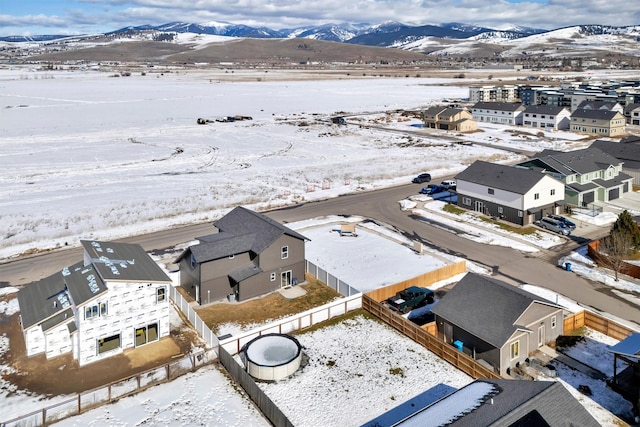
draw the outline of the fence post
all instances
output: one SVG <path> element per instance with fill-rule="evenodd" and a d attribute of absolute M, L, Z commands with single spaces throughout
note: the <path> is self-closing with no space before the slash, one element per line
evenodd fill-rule
<path fill-rule="evenodd" d="M 80 414 L 81 412 L 81 393 L 78 393 L 78 409 L 77 413 Z"/>

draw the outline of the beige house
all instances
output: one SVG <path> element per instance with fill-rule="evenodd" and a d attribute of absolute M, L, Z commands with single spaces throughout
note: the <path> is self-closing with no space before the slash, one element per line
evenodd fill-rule
<path fill-rule="evenodd" d="M 477 130 L 477 122 L 472 118 L 472 114 L 467 109 L 444 107 L 432 107 L 422 112 L 424 127 L 428 128 L 464 132 L 471 132 Z"/>
<path fill-rule="evenodd" d="M 571 132 L 600 136 L 618 137 L 623 135 L 625 131 L 626 121 L 624 115 L 617 111 L 597 109 L 577 109 L 571 115 Z"/>

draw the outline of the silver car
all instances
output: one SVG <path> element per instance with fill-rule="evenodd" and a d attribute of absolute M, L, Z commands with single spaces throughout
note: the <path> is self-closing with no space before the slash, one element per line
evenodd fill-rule
<path fill-rule="evenodd" d="M 559 221 L 548 217 L 544 217 L 537 222 L 539 226 L 548 230 L 553 231 L 559 234 L 566 235 L 570 235 L 571 231 L 566 225 Z"/>

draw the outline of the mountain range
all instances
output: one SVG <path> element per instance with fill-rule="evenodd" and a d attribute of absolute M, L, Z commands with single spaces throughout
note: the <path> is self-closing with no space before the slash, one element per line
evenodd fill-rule
<path fill-rule="evenodd" d="M 390 21 L 376 25 L 361 23 L 327 24 L 318 26 L 276 30 L 265 27 L 254 27 L 223 22 L 192 23 L 172 22 L 160 25 L 130 26 L 106 33 L 77 36 L 52 35 L 25 37 L 20 36 L 0 37 L 0 42 L 36 42 L 50 47 L 44 51 L 30 50 L 38 55 L 47 52 L 49 56 L 40 59 L 79 59 L 80 55 L 69 52 L 81 48 L 93 48 L 93 59 L 112 59 L 128 55 L 126 50 L 134 47 L 114 46 L 114 41 L 127 39 L 139 41 L 138 54 L 152 60 L 207 62 L 240 60 L 236 50 L 243 46 L 247 48 L 246 56 L 256 60 L 273 62 L 275 57 L 294 61 L 379 61 L 385 58 L 395 61 L 419 61 L 425 54 L 446 58 L 457 57 L 509 61 L 519 59 L 551 61 L 569 58 L 585 58 L 592 64 L 615 64 L 619 66 L 638 66 L 640 54 L 640 26 L 581 25 L 550 30 L 522 27 L 514 27 L 499 30 L 460 23 L 414 26 Z M 52 52 L 64 51 L 66 56 L 53 58 Z M 173 41 L 169 44 L 149 44 L 160 41 Z M 236 40 L 233 48 L 229 48 L 228 41 Z"/>
<path fill-rule="evenodd" d="M 397 22 L 390 21 L 382 24 L 372 25 L 364 23 L 352 24 L 348 23 L 338 24 L 325 24 L 317 26 L 275 30 L 265 27 L 253 27 L 245 25 L 222 22 L 211 22 L 199 24 L 180 22 L 171 22 L 159 25 L 150 25 L 130 26 L 106 33 L 106 35 L 136 32 L 151 31 L 204 34 L 234 37 L 265 38 L 307 38 L 327 41 L 342 42 L 372 46 L 380 46 L 387 47 L 395 45 L 400 41 L 413 41 L 425 37 L 432 37 L 456 39 L 465 39 L 483 34 L 493 34 L 498 30 L 459 23 L 450 23 L 439 25 L 432 25 L 412 26 Z M 12 42 L 29 41 L 48 41 L 71 36 L 69 35 L 39 35 L 37 36 L 10 36 L 0 37 L 0 41 Z M 510 38 L 518 38 L 546 32 L 547 30 L 523 27 L 513 27 L 499 32 Z M 626 27 L 616 27 L 598 26 L 601 32 L 614 32 Z"/>

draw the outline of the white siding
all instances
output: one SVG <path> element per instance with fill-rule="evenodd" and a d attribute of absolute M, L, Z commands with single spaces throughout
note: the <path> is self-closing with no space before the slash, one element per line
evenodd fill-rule
<path fill-rule="evenodd" d="M 472 197 L 499 204 L 519 210 L 523 210 L 522 196 L 518 194 L 500 189 L 493 188 L 495 194 L 489 194 L 487 189 L 492 187 L 486 187 L 486 186 L 459 180 L 457 182 L 457 190 L 459 194 Z"/>
<path fill-rule="evenodd" d="M 72 343 L 67 324 L 62 324 L 46 332 L 45 336 L 46 354 L 47 359 L 49 359 L 72 351 Z"/>
<path fill-rule="evenodd" d="M 545 206 L 560 200 L 564 200 L 564 184 L 556 179 L 546 176 L 524 195 L 524 209 L 527 209 L 541 206 Z M 551 195 L 551 190 L 555 189 L 555 194 Z M 539 195 L 539 199 L 535 199 L 535 194 Z"/>

